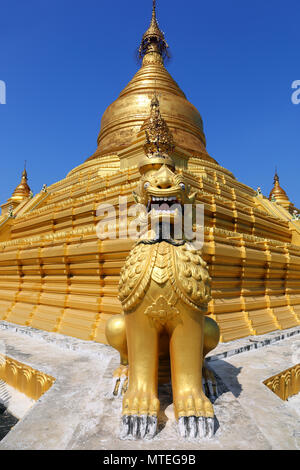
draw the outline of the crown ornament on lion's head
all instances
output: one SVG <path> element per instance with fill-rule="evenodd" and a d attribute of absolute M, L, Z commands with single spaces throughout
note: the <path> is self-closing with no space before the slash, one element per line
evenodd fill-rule
<path fill-rule="evenodd" d="M 144 149 L 145 155 L 139 163 L 139 169 L 141 177 L 133 194 L 134 199 L 137 204 L 141 204 L 147 211 L 142 210 L 139 216 L 140 221 L 145 224 L 145 230 L 151 225 L 151 229 L 161 223 L 165 222 L 171 226 L 182 226 L 184 209 L 188 212 L 188 204 L 191 208 L 190 217 L 192 226 L 194 221 L 193 208 L 197 194 L 186 181 L 181 169 L 175 170 L 175 163 L 172 157 L 175 147 L 173 136 L 160 112 L 160 105 L 158 97 L 155 93 L 151 101 L 150 108 L 150 115 L 144 122 L 141 128 L 145 133 L 146 137 L 144 145 Z M 156 237 L 157 233 L 155 233 L 155 242 L 162 239 Z"/>
<path fill-rule="evenodd" d="M 159 98 L 155 92 L 151 100 L 150 107 L 150 115 L 144 122 L 141 128 L 145 133 L 146 138 L 144 146 L 144 150 L 146 157 L 144 157 L 140 163 L 139 168 L 140 172 L 143 174 L 150 165 L 152 166 L 165 164 L 173 169 L 175 165 L 171 156 L 175 148 L 173 136 L 165 120 L 161 115 Z"/>
<path fill-rule="evenodd" d="M 150 158 L 156 156 L 167 157 L 173 152 L 175 147 L 172 133 L 171 133 L 165 120 L 161 116 L 159 99 L 156 93 L 155 93 L 151 101 L 150 108 L 150 117 L 144 122 L 143 127 L 145 131 L 146 137 L 146 142 L 144 145 L 144 150 L 146 155 Z"/>

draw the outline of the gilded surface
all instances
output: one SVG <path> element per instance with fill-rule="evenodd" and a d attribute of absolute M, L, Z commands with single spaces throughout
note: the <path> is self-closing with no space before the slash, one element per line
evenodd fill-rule
<path fill-rule="evenodd" d="M 173 79 L 164 66 L 164 59 L 168 54 L 168 46 L 156 20 L 155 7 L 153 11 L 150 27 L 143 36 L 139 51 L 142 59 L 142 65 L 140 69 L 114 102 L 107 108 L 102 117 L 97 151 L 88 159 L 92 159 L 119 151 L 132 144 L 143 123 L 149 114 L 149 105 L 154 92 L 161 94 L 160 103 L 162 113 L 166 119 L 174 137 L 176 144 L 194 151 L 208 161 L 215 162 L 208 154 L 205 147 L 206 143 L 203 128 L 203 123 L 199 112 L 186 98 L 184 93 Z"/>
<path fill-rule="evenodd" d="M 273 392 L 280 397 L 284 401 L 290 397 L 299 393 L 300 391 L 300 363 L 294 366 L 271 377 L 264 381 L 264 384 Z"/>
<path fill-rule="evenodd" d="M 16 188 L 13 193 L 10 199 L 10 201 L 16 201 L 20 202 L 29 197 L 31 191 L 29 186 L 28 185 L 28 178 L 27 173 L 25 168 L 22 174 L 22 178 L 20 183 Z"/>
<path fill-rule="evenodd" d="M 144 154 L 145 134 L 140 136 L 141 127 L 149 116 L 149 108 L 154 91 L 159 95 L 161 113 L 173 135 L 175 146 L 173 163 L 165 159 L 166 166 L 177 171 L 177 178 L 183 177 L 197 194 L 195 202 L 204 204 L 204 243 L 202 254 L 210 273 L 212 299 L 208 305 L 208 312 L 220 327 L 221 341 L 225 342 L 252 335 L 261 335 L 279 329 L 286 329 L 300 325 L 300 296 L 299 277 L 300 255 L 300 220 L 294 220 L 288 208 L 290 201 L 272 202 L 235 178 L 233 173 L 215 162 L 206 152 L 202 121 L 199 112 L 186 98 L 184 93 L 170 75 L 159 52 L 148 49 L 140 69 L 113 104 L 104 112 L 97 150 L 93 158 L 72 169 L 66 177 L 48 186 L 47 193 L 39 192 L 32 198 L 26 198 L 2 205 L 0 220 L 0 320 L 99 342 L 106 343 L 105 328 L 108 320 L 120 314 L 122 309 L 118 296 L 118 285 L 120 272 L 133 243 L 125 240 L 98 240 L 96 229 L 99 219 L 96 214 L 98 205 L 104 202 L 112 205 L 116 210 L 118 224 L 118 199 L 120 195 L 128 197 L 128 206 L 133 203 L 132 193 L 140 185 L 141 175 L 138 168 Z M 9 207 L 13 204 L 13 217 L 9 217 Z M 268 184 L 258 180 L 257 185 Z"/>
<path fill-rule="evenodd" d="M 155 281 L 158 285 L 167 287 L 165 295 L 170 294 L 169 304 L 174 306 L 179 298 L 186 304 L 196 310 L 201 309 L 203 299 L 206 299 L 205 306 L 210 299 L 209 277 L 206 264 L 196 250 L 192 251 L 184 245 L 175 247 L 165 241 L 154 245 L 148 245 L 138 244 L 130 253 L 121 271 L 119 287 L 119 299 L 121 300 L 125 313 L 138 305 L 142 300 L 149 287 L 151 280 Z"/>
<path fill-rule="evenodd" d="M 152 156 L 159 151 L 163 155 L 168 155 L 173 152 L 175 147 L 172 134 L 170 132 L 166 122 L 161 116 L 159 102 L 156 94 L 151 101 L 151 106 L 150 117 L 145 122 L 141 129 L 145 129 L 146 139 L 146 143 L 144 146 L 144 150 L 147 156 Z"/>
<path fill-rule="evenodd" d="M 56 380 L 54 378 L 25 364 L 19 362 L 12 358 L 0 354 L 0 379 L 30 398 L 37 401 L 53 384 Z"/>

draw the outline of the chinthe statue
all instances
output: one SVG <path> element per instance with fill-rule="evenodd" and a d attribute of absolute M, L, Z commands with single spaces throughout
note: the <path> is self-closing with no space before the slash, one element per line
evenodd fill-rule
<path fill-rule="evenodd" d="M 119 295 L 124 314 L 111 317 L 106 326 L 106 336 L 109 344 L 120 352 L 121 365 L 114 373 L 114 394 L 123 393 L 123 403 L 120 439 L 134 438 L 151 439 L 156 433 L 160 403 L 158 397 L 158 384 L 170 381 L 168 372 L 170 363 L 174 411 L 181 437 L 210 438 L 214 433 L 214 413 L 212 403 L 203 391 L 202 376 L 204 356 L 217 346 L 219 339 L 219 329 L 215 321 L 205 316 L 211 295 L 209 273 L 200 252 L 186 238 L 184 232 L 178 236 L 178 227 L 183 225 L 183 208 L 185 204 L 194 204 L 196 195 L 187 184 L 181 172 L 177 172 L 168 151 L 173 151 L 172 136 L 160 114 L 158 100 L 155 96 L 151 103 L 151 116 L 145 123 L 148 128 L 145 149 L 146 155 L 140 165 L 141 178 L 134 196 L 137 203 L 146 208 L 141 219 L 145 227 L 126 260 L 120 274 Z"/>

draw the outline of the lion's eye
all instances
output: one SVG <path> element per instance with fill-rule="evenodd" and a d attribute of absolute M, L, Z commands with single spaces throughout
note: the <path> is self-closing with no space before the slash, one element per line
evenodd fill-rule
<path fill-rule="evenodd" d="M 149 182 L 145 182 L 144 187 L 144 189 L 147 189 L 150 185 L 150 183 Z"/>
<path fill-rule="evenodd" d="M 183 190 L 185 190 L 185 184 L 183 183 L 179 183 L 180 188 Z"/>

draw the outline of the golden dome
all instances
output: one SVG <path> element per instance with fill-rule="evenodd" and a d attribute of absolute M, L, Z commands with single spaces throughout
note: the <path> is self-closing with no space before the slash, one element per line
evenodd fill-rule
<path fill-rule="evenodd" d="M 28 185 L 27 181 L 28 179 L 26 170 L 25 168 L 22 174 L 22 178 L 20 184 L 17 186 L 9 200 L 10 201 L 20 202 L 29 197 L 31 191 L 29 186 Z"/>
<path fill-rule="evenodd" d="M 164 66 L 163 57 L 167 55 L 168 46 L 158 26 L 155 15 L 155 4 L 150 27 L 143 37 L 140 49 L 140 55 L 144 58 L 140 69 L 114 102 L 107 108 L 102 117 L 100 132 L 98 138 L 98 147 L 96 151 L 89 159 L 97 158 L 102 155 L 113 154 L 129 146 L 134 140 L 142 125 L 149 114 L 149 108 L 154 92 L 159 95 L 161 113 L 172 133 L 176 144 L 202 158 L 217 163 L 214 159 L 209 156 L 206 150 L 206 142 L 203 130 L 203 123 L 199 112 L 187 99 L 184 93 L 173 79 Z"/>

